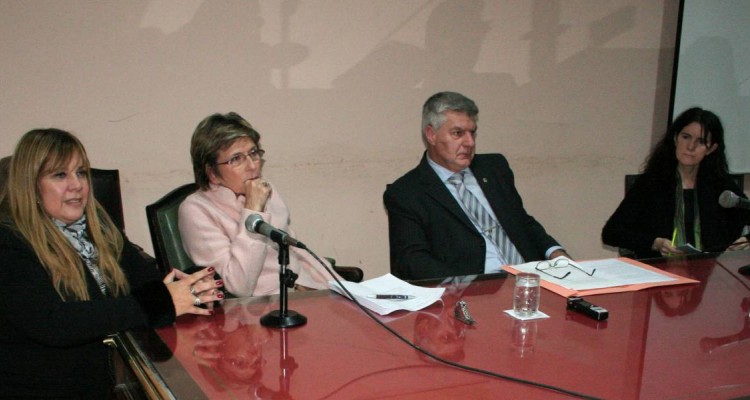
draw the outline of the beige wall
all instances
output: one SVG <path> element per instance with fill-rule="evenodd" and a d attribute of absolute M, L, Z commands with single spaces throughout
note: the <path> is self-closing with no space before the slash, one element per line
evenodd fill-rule
<path fill-rule="evenodd" d="M 510 161 L 527 208 L 576 257 L 587 259 L 614 256 L 614 251 L 601 245 L 599 231 L 622 197 L 624 173 L 636 173 L 654 138 L 666 128 L 678 0 L 524 1 L 339 0 L 335 1 L 214 1 L 191 0 L 113 1 L 0 0 L 0 154 L 10 154 L 18 138 L 31 128 L 54 126 L 73 131 L 83 140 L 96 167 L 121 169 L 127 231 L 132 240 L 151 250 L 144 207 L 175 187 L 193 179 L 188 151 L 190 134 L 198 121 L 211 112 L 238 111 L 259 129 L 267 156 L 265 174 L 287 199 L 299 238 L 321 255 L 336 256 L 339 263 L 363 267 L 369 279 L 388 271 L 387 219 L 381 196 L 386 185 L 417 164 L 423 150 L 419 135 L 421 105 L 430 94 L 442 90 L 460 91 L 476 100 L 480 108 L 478 152 L 503 152 Z"/>

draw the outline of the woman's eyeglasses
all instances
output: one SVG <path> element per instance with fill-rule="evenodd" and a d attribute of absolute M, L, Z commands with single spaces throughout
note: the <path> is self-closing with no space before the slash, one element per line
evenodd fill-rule
<path fill-rule="evenodd" d="M 238 153 L 232 156 L 228 161 L 222 162 L 217 162 L 216 165 L 221 165 L 226 164 L 234 167 L 238 166 L 242 164 L 249 158 L 253 161 L 258 161 L 262 159 L 265 153 L 265 150 L 256 148 L 252 148 L 248 153 Z"/>
<path fill-rule="evenodd" d="M 540 261 L 535 267 L 536 270 L 558 279 L 562 280 L 571 274 L 571 270 L 563 271 L 563 269 L 570 267 L 580 271 L 591 277 L 596 271 L 595 267 L 590 273 L 577 265 L 564 258 L 560 258 L 553 262 L 547 261 Z M 562 274 L 562 276 L 558 275 Z"/>

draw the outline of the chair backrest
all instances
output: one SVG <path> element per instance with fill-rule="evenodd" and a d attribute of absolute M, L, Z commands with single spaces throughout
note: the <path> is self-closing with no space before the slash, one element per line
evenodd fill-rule
<path fill-rule="evenodd" d="M 115 224 L 120 230 L 124 231 L 124 217 L 119 174 L 119 170 L 115 170 L 91 168 L 92 182 L 91 186 L 95 198 L 103 207 Z M 0 159 L 0 201 L 4 198 L 7 187 L 7 181 L 11 156 L 7 156 Z"/>
<path fill-rule="evenodd" d="M 625 193 L 627 193 L 631 187 L 632 187 L 636 180 L 641 174 L 629 174 L 625 176 Z M 730 174 L 730 176 L 735 182 L 739 186 L 740 191 L 744 191 L 744 174 Z"/>
<path fill-rule="evenodd" d="M 629 174 L 625 175 L 625 187 L 624 185 L 625 190 L 625 194 L 628 194 L 627 193 L 633 185 L 638 177 L 641 175 L 639 174 Z"/>
<path fill-rule="evenodd" d="M 731 174 L 732 179 L 734 179 L 740 190 L 744 192 L 744 175 L 742 174 Z"/>
<path fill-rule="evenodd" d="M 173 190 L 154 203 L 147 206 L 146 211 L 150 233 L 156 260 L 163 272 L 168 272 L 172 267 L 184 271 L 195 266 L 184 250 L 178 226 L 178 214 L 179 206 L 186 197 L 196 191 L 199 187 L 194 183 L 188 183 Z"/>
<path fill-rule="evenodd" d="M 119 170 L 115 169 L 103 169 L 91 168 L 92 181 L 91 186 L 95 198 L 103 207 L 118 228 L 123 231 L 125 230 L 124 216 L 120 182 Z"/>
<path fill-rule="evenodd" d="M 5 196 L 8 176 L 10 163 L 11 159 L 11 156 L 7 156 L 0 159 L 0 202 L 2 202 Z"/>
<path fill-rule="evenodd" d="M 625 193 L 627 193 L 632 187 L 640 174 L 626 174 L 625 177 Z M 744 191 L 744 175 L 740 174 L 730 174 L 730 176 L 735 182 L 738 186 L 741 191 Z M 637 258 L 637 255 L 632 251 L 628 249 L 623 248 L 619 248 L 618 251 L 619 255 L 624 257 Z"/>

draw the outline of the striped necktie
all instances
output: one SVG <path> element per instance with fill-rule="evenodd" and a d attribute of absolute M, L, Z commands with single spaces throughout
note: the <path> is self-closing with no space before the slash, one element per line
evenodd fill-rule
<path fill-rule="evenodd" d="M 486 236 L 493 242 L 500 253 L 500 257 L 505 259 L 505 262 L 511 265 L 516 265 L 524 263 L 524 260 L 501 226 L 482 205 L 476 197 L 471 191 L 467 190 L 463 182 L 464 176 L 462 171 L 451 176 L 447 181 L 456 187 L 460 199 L 469 213 L 469 217 L 481 228 L 482 234 Z"/>

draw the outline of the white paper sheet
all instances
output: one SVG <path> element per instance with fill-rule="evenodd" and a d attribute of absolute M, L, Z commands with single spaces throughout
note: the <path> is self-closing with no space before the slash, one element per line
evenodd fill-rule
<path fill-rule="evenodd" d="M 369 309 L 381 315 L 386 315 L 398 310 L 416 311 L 424 308 L 439 300 L 443 294 L 446 288 L 428 288 L 412 285 L 388 273 L 380 277 L 358 283 L 346 281 L 340 281 L 355 297 L 358 302 Z M 415 296 L 407 300 L 398 300 L 376 299 L 368 297 L 378 294 L 393 294 Z M 342 289 L 336 281 L 329 281 L 329 288 L 334 291 L 348 298 L 348 296 Z"/>
<path fill-rule="evenodd" d="M 522 272 L 536 273 L 544 280 L 572 290 L 586 290 L 647 283 L 674 281 L 675 279 L 613 258 L 609 259 L 576 262 L 571 260 L 569 262 L 588 272 L 596 269 L 592 277 L 572 266 L 551 270 L 546 273 L 537 270 L 538 261 L 512 266 Z M 557 279 L 567 272 L 571 273 L 563 279 Z M 553 263 L 563 256 L 545 262 Z"/>

